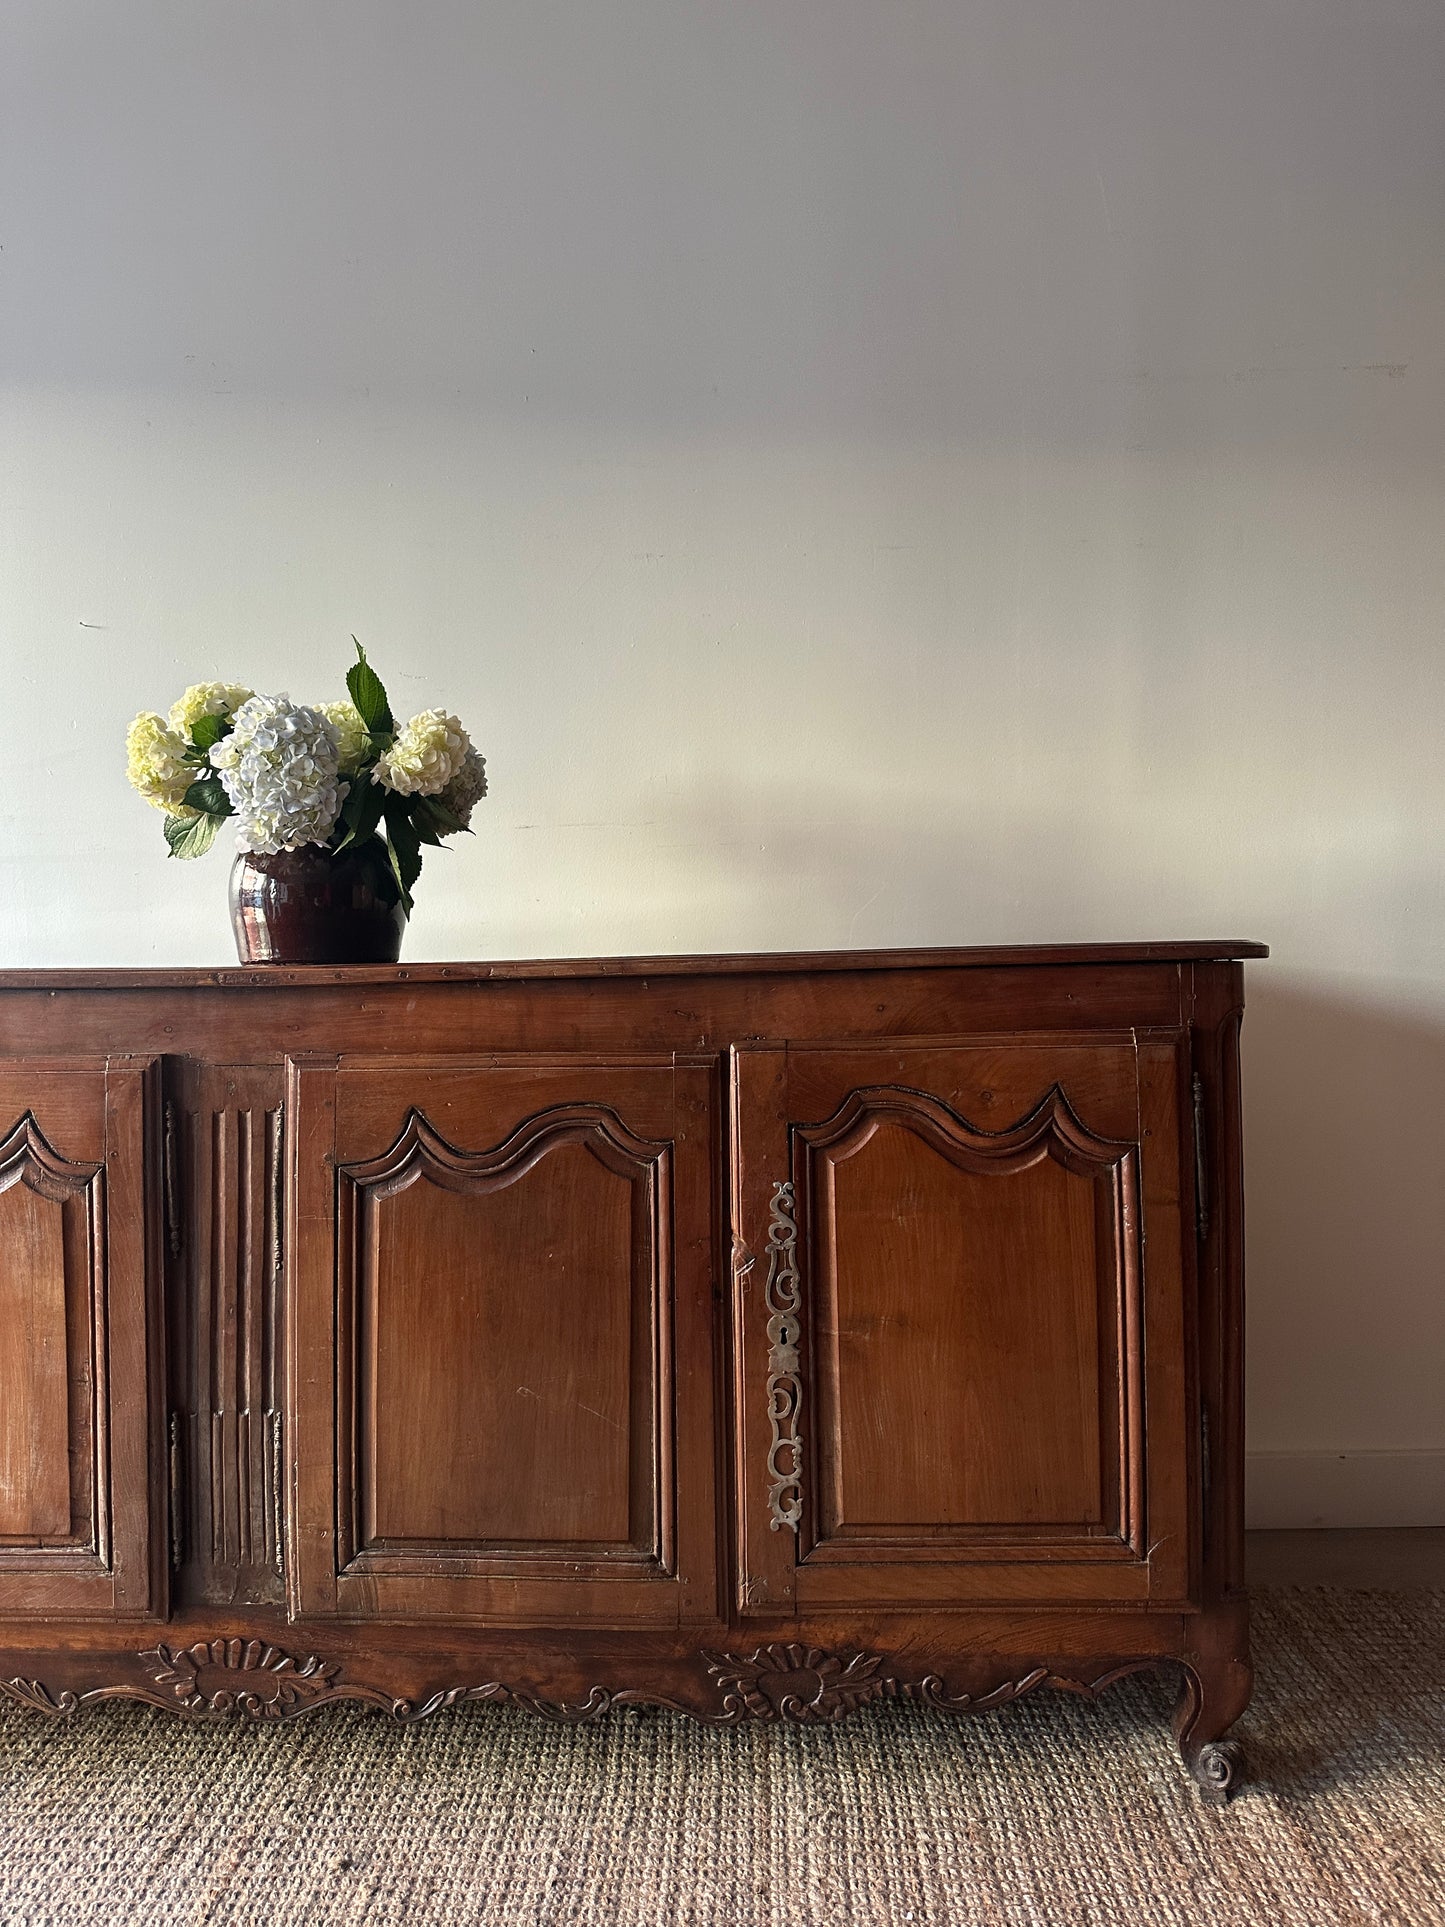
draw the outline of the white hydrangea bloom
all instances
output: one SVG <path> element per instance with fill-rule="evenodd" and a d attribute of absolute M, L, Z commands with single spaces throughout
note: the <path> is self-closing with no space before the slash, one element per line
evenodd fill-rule
<path fill-rule="evenodd" d="M 372 779 L 398 794 L 437 795 L 445 789 L 462 766 L 471 741 L 458 718 L 434 708 L 416 715 L 396 734 L 392 747 L 377 760 Z"/>
<path fill-rule="evenodd" d="M 254 694 L 248 687 L 217 682 L 206 682 L 189 687 L 178 701 L 172 705 L 169 715 L 170 728 L 188 738 L 199 720 L 206 715 L 226 715 L 235 711 Z"/>
<path fill-rule="evenodd" d="M 237 816 L 238 846 L 243 851 L 269 854 L 327 842 L 350 785 L 339 779 L 339 734 L 335 725 L 318 710 L 281 697 L 253 696 L 234 713 L 232 734 L 212 748 L 210 755 Z"/>
<path fill-rule="evenodd" d="M 357 774 L 370 749 L 370 736 L 365 723 L 353 704 L 348 700 L 319 705 L 320 711 L 337 729 L 339 741 L 339 767 L 348 776 Z"/>
<path fill-rule="evenodd" d="M 129 727 L 126 740 L 128 781 L 151 806 L 170 814 L 190 818 L 200 814 L 197 810 L 183 804 L 181 800 L 198 772 L 182 761 L 188 746 L 184 738 L 168 725 L 163 717 L 154 712 L 145 712 L 136 716 Z"/>
<path fill-rule="evenodd" d="M 487 795 L 487 782 L 484 757 L 469 743 L 460 767 L 438 796 L 438 801 L 460 820 L 464 826 L 469 826 L 472 812 L 476 804 Z"/>

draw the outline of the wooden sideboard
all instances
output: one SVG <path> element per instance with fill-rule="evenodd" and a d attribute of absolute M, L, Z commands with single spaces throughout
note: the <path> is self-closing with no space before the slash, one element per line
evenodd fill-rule
<path fill-rule="evenodd" d="M 124 1696 L 193 1716 L 281 1717 L 355 1700 L 410 1720 L 462 1701 L 510 1701 L 570 1721 L 643 1700 L 715 1720 L 827 1720 L 884 1697 L 974 1713 L 1050 1685 L 1092 1694 L 1141 1666 L 1180 1667 L 1179 1744 L 1203 1790 L 1222 1798 L 1239 1773 L 1229 1728 L 1250 1695 L 1242 1539 L 1240 1023 L 1245 942 L 497 964 L 0 973 L 0 1692 L 52 1715 Z"/>

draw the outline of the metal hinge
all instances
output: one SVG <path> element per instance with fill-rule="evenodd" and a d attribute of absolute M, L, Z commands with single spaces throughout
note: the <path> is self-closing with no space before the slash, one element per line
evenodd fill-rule
<path fill-rule="evenodd" d="M 272 1147 L 270 1176 L 271 1198 L 271 1244 L 270 1255 L 274 1300 L 279 1312 L 284 1289 L 285 1247 L 285 1146 L 286 1112 L 283 1105 L 277 1109 Z M 281 1411 L 273 1409 L 268 1412 L 266 1445 L 272 1516 L 272 1556 L 277 1574 L 285 1578 L 284 1483 L 284 1430 Z"/>
<path fill-rule="evenodd" d="M 175 1103 L 168 1099 L 164 1107 L 163 1136 L 163 1184 L 165 1217 L 170 1256 L 177 1257 L 181 1254 L 183 1237 L 179 1173 L 178 1123 Z"/>
<path fill-rule="evenodd" d="M 270 1255 L 273 1283 L 279 1292 L 282 1283 L 284 1263 L 285 1157 L 285 1109 L 281 1106 L 276 1113 L 276 1123 L 272 1143 L 270 1176 L 271 1196 L 271 1246 Z"/>
<path fill-rule="evenodd" d="M 1200 1074 L 1194 1073 L 1192 1080 L 1192 1098 L 1196 1200 L 1196 1218 L 1197 1234 L 1201 1243 L 1207 1241 L 1210 1227 L 1210 1215 L 1204 1085 Z"/>
<path fill-rule="evenodd" d="M 273 1542 L 272 1553 L 276 1571 L 284 1577 L 283 1471 L 284 1467 L 282 1417 L 278 1411 L 272 1411 L 268 1416 L 269 1423 L 268 1450 L 272 1514 Z"/>
<path fill-rule="evenodd" d="M 169 1422 L 169 1522 L 171 1567 L 178 1571 L 184 1562 L 185 1550 L 184 1469 L 182 1446 L 182 1414 L 172 1411 Z"/>

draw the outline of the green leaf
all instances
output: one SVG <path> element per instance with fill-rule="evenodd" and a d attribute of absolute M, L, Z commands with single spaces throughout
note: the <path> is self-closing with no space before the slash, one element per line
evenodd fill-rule
<path fill-rule="evenodd" d="M 403 904 L 409 916 L 413 906 L 412 887 L 419 878 L 422 866 L 420 839 L 412 819 L 409 801 L 399 796 L 388 795 L 384 808 L 388 848 L 393 871 L 401 890 Z"/>
<path fill-rule="evenodd" d="M 195 818 L 168 816 L 163 827 L 172 857 L 189 859 L 201 856 L 209 850 L 216 837 L 222 819 L 216 815 L 203 815 Z"/>
<path fill-rule="evenodd" d="M 414 908 L 414 899 L 402 880 L 401 870 L 394 847 L 388 839 L 386 847 L 391 866 L 391 872 L 396 883 L 400 899 L 405 915 L 409 918 Z"/>
<path fill-rule="evenodd" d="M 472 833 L 468 825 L 464 823 L 435 796 L 423 796 L 415 799 L 419 816 L 439 837 L 461 833 Z"/>
<path fill-rule="evenodd" d="M 359 661 L 348 670 L 346 680 L 352 702 L 369 731 L 374 735 L 390 733 L 396 728 L 384 687 L 367 660 L 362 646 L 353 635 Z"/>
<path fill-rule="evenodd" d="M 420 840 L 413 822 L 408 801 L 399 797 L 388 797 L 384 812 L 389 840 L 395 849 L 401 882 L 408 891 L 419 876 L 422 862 Z"/>
<path fill-rule="evenodd" d="M 191 784 L 186 791 L 182 800 L 187 806 L 200 810 L 207 815 L 222 819 L 233 814 L 232 805 L 219 778 L 213 776 L 199 779 Z"/>
<path fill-rule="evenodd" d="M 196 749 L 205 752 L 215 745 L 232 727 L 230 715 L 203 715 L 197 721 L 192 731 L 192 742 Z"/>
<path fill-rule="evenodd" d="M 338 819 L 344 833 L 332 847 L 339 851 L 374 835 L 381 821 L 386 794 L 382 787 L 363 776 L 354 778 Z"/>

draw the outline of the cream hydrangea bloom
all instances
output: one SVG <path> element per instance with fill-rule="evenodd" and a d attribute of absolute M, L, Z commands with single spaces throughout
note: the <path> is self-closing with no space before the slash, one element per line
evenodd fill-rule
<path fill-rule="evenodd" d="M 241 707 L 254 693 L 247 687 L 217 682 L 206 682 L 189 687 L 171 708 L 169 715 L 170 728 L 188 738 L 200 719 L 208 715 L 228 715 Z"/>
<path fill-rule="evenodd" d="M 181 800 L 198 773 L 183 761 L 188 746 L 184 738 L 156 712 L 143 712 L 135 717 L 126 734 L 127 776 L 133 788 L 153 807 L 172 815 L 192 818 L 200 813 Z"/>
<path fill-rule="evenodd" d="M 469 826 L 473 808 L 488 793 L 484 757 L 469 743 L 461 765 L 445 788 L 438 794 L 438 801 L 457 817 L 464 826 Z"/>
<path fill-rule="evenodd" d="M 237 846 L 243 851 L 269 854 L 327 842 L 350 786 L 339 778 L 339 736 L 336 727 L 318 710 L 280 697 L 253 696 L 234 713 L 232 733 L 209 752 L 237 817 Z"/>
<path fill-rule="evenodd" d="M 337 730 L 339 742 L 339 768 L 348 776 L 357 774 L 370 748 L 370 736 L 365 723 L 353 704 L 348 700 L 318 705 L 320 712 Z"/>
<path fill-rule="evenodd" d="M 396 735 L 392 747 L 379 758 L 373 773 L 374 780 L 398 794 L 436 795 L 443 791 L 462 767 L 471 742 L 458 718 L 433 708 L 413 717 Z"/>

